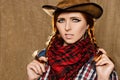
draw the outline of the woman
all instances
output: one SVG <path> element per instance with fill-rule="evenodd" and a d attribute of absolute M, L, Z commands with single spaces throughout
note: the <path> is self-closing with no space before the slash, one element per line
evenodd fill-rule
<path fill-rule="evenodd" d="M 54 34 L 51 39 L 46 49 L 39 53 L 39 60 L 33 60 L 27 67 L 27 71 L 29 80 L 39 80 L 37 79 L 44 80 L 110 80 L 118 80 L 116 73 L 114 70 L 114 65 L 113 63 L 108 57 L 103 49 L 97 49 L 99 48 L 96 43 L 95 40 L 93 28 L 94 24 L 94 21 L 99 18 L 100 18 L 103 12 L 102 8 L 97 4 L 96 3 L 92 3 L 88 0 L 63 0 L 59 2 L 57 6 L 45 5 L 44 4 L 43 8 L 49 15 L 53 16 L 53 20 L 54 24 L 53 26 L 54 30 Z M 103 54 L 100 54 L 100 56 L 96 58 L 101 50 Z M 48 63 L 44 63 L 38 61 L 41 61 L 41 60 Z"/>

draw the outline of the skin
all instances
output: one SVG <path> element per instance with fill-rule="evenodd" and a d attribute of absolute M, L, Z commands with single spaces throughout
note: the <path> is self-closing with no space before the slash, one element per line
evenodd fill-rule
<path fill-rule="evenodd" d="M 71 12 L 67 13 L 61 13 L 58 17 L 56 24 L 56 25 L 61 37 L 63 38 L 64 42 L 63 46 L 67 46 L 67 45 L 75 43 L 76 41 L 80 40 L 83 35 L 88 28 L 89 26 L 86 21 L 82 14 L 78 12 Z M 107 57 L 106 52 L 102 49 L 98 49 L 104 53 L 101 58 L 96 64 L 96 69 L 98 77 L 98 80 L 109 80 L 110 73 L 111 73 L 114 67 L 114 65 L 111 60 Z M 27 68 L 28 80 L 37 80 L 45 71 L 45 64 L 41 63 L 37 62 L 39 61 L 33 60 L 32 62 L 27 65 Z M 47 58 L 45 57 L 40 57 L 39 59 L 44 61 L 47 62 Z"/>
<path fill-rule="evenodd" d="M 114 66 L 113 62 L 109 59 L 105 50 L 103 49 L 99 49 L 99 51 L 102 51 L 104 53 L 101 58 L 96 64 L 96 68 L 98 77 L 98 80 L 109 80 L 109 77 L 114 68 Z"/>
<path fill-rule="evenodd" d="M 27 67 L 28 80 L 38 80 L 38 79 L 45 71 L 45 64 L 39 62 L 36 60 L 34 60 L 28 64 Z M 43 61 L 47 62 L 48 58 L 44 57 L 40 57 L 39 60 L 43 60 Z"/>
<path fill-rule="evenodd" d="M 88 28 L 89 26 L 86 21 L 82 15 L 83 14 L 78 13 L 80 12 L 77 12 L 73 13 L 63 13 L 60 15 L 58 17 L 56 25 L 57 25 L 57 28 L 61 36 L 64 40 L 64 45 L 72 44 L 79 40 L 83 35 Z"/>

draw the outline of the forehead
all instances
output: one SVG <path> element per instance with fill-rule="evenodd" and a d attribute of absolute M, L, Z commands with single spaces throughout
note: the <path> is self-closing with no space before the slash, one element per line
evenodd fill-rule
<path fill-rule="evenodd" d="M 79 12 L 63 12 L 59 14 L 58 18 L 63 17 L 83 17 L 83 13 Z"/>

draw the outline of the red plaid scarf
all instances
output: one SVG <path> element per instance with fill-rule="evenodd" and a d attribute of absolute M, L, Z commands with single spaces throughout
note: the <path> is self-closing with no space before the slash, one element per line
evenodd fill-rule
<path fill-rule="evenodd" d="M 76 77 L 78 72 L 85 63 L 89 60 L 91 56 L 95 55 L 96 51 L 96 49 L 92 43 L 91 42 L 89 37 L 85 38 L 87 39 L 80 40 L 73 44 L 71 44 L 67 46 L 63 46 L 63 42 L 62 40 L 58 40 L 58 38 L 55 38 L 50 47 L 47 54 L 48 54 L 48 63 L 51 67 L 50 73 L 48 77 L 49 79 L 50 80 L 72 80 Z"/>

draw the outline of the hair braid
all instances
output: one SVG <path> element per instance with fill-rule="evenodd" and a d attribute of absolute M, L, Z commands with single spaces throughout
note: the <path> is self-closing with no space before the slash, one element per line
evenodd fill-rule
<path fill-rule="evenodd" d="M 95 46 L 95 47 L 99 48 L 98 47 L 95 37 L 94 32 L 94 27 L 89 27 L 88 30 L 88 34 L 91 40 L 91 41 Z"/>
<path fill-rule="evenodd" d="M 55 38 L 56 34 L 49 36 L 49 39 L 46 43 L 47 46 L 46 51 L 46 55 L 47 57 L 47 53 L 49 49 Z"/>
<path fill-rule="evenodd" d="M 46 43 L 47 47 L 46 50 L 46 54 L 47 56 L 47 51 L 48 51 L 51 45 L 56 37 L 59 36 L 58 33 L 56 26 L 56 21 L 59 14 L 56 14 L 56 16 L 55 14 L 53 18 L 52 16 L 52 34 L 48 37 L 48 41 Z"/>

